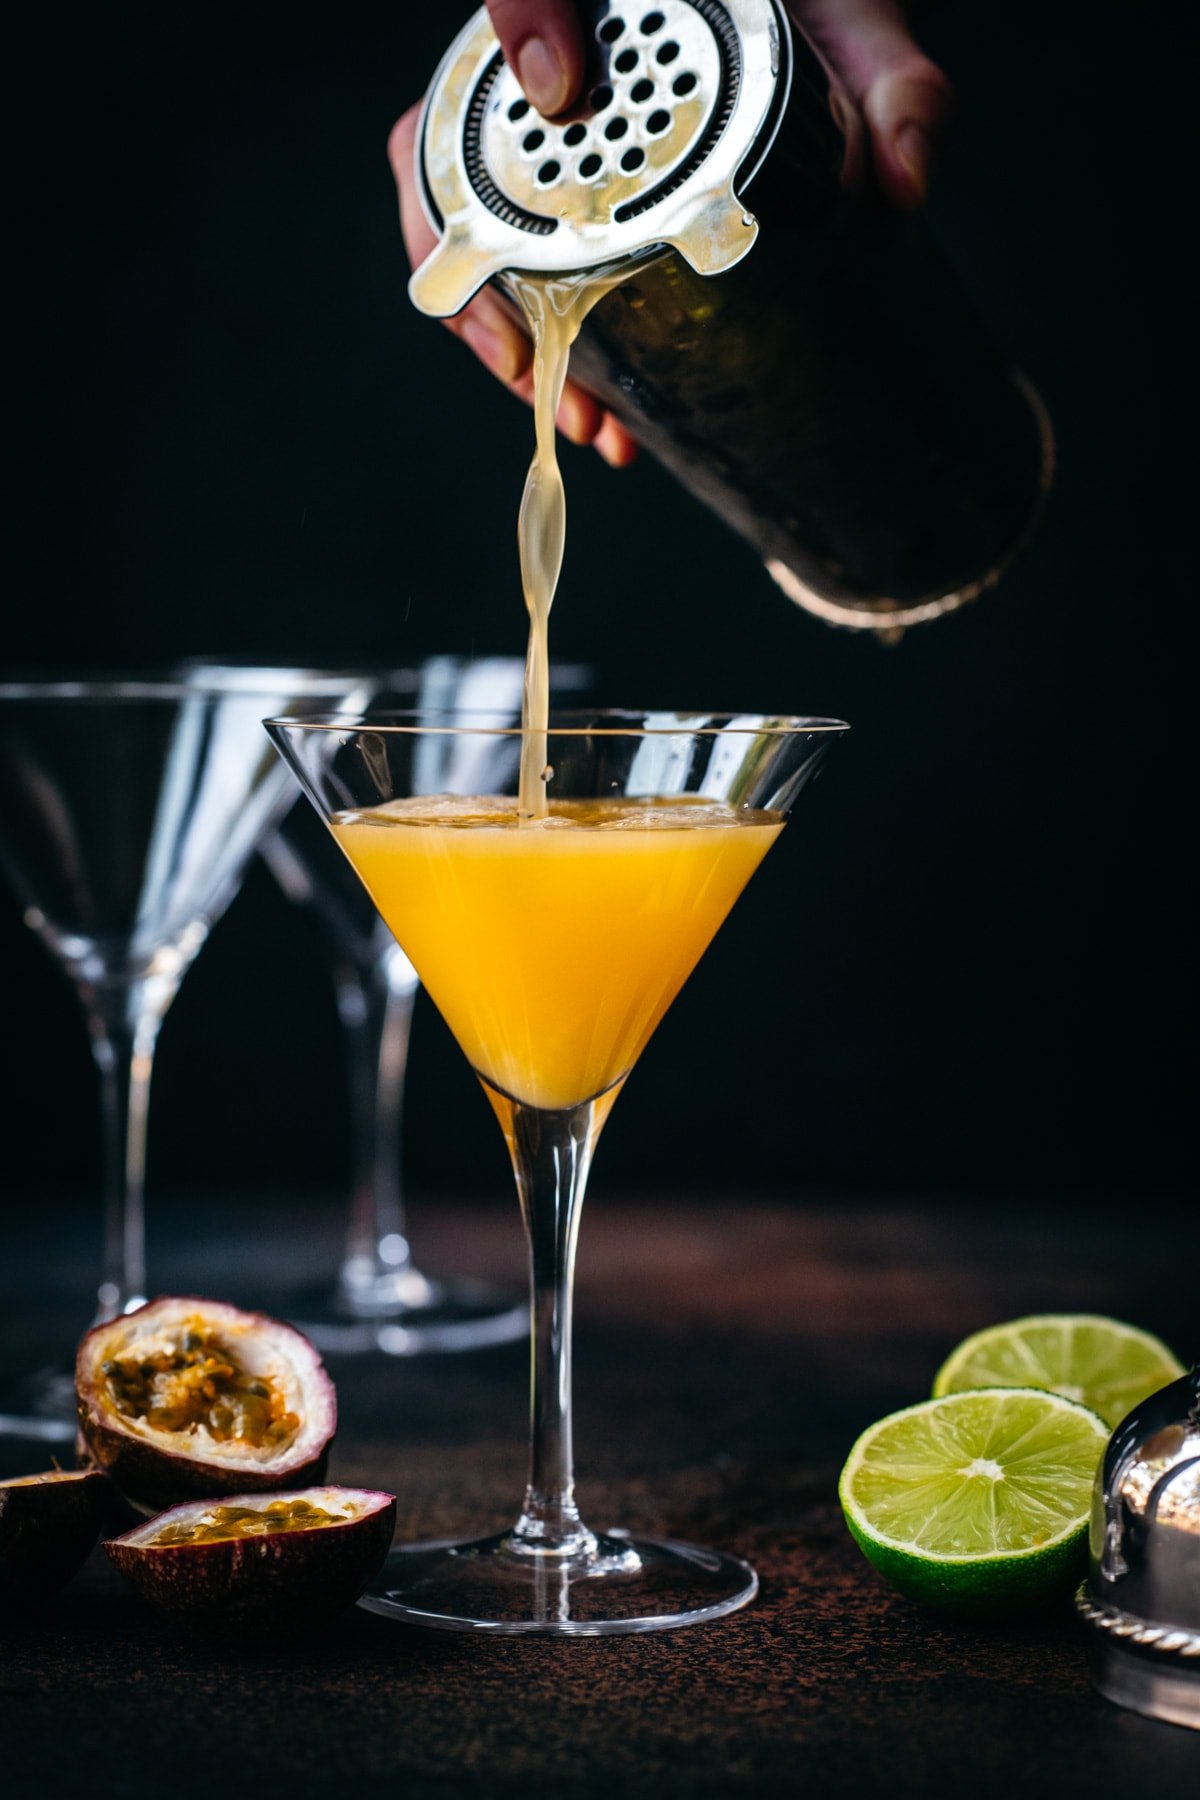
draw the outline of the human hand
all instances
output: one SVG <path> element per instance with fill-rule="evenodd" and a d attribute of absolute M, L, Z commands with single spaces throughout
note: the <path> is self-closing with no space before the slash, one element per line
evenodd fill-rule
<path fill-rule="evenodd" d="M 901 0 L 788 0 L 789 11 L 825 67 L 833 88 L 834 105 L 853 148 L 857 120 L 866 126 L 874 175 L 885 194 L 895 205 L 911 208 L 924 203 L 934 154 L 953 113 L 953 95 L 948 79 L 919 49 L 909 30 Z M 575 100 L 585 76 L 585 47 L 574 0 L 489 0 L 488 10 L 506 58 L 534 107 L 550 118 L 566 109 Z"/>
<path fill-rule="evenodd" d="M 789 11 L 822 62 L 831 82 L 831 102 L 847 140 L 845 178 L 851 185 L 862 183 L 870 167 L 882 192 L 895 206 L 915 210 L 926 198 L 935 148 L 948 126 L 954 99 L 947 77 L 915 45 L 898 0 L 789 0 Z M 577 96 L 585 74 L 585 47 L 574 0 L 488 0 L 488 10 L 505 55 L 533 106 L 549 118 L 565 110 Z M 460 314 L 444 322 L 509 389 L 528 402 L 532 399 L 532 351 L 529 339 L 492 292 L 484 288 Z M 583 389 L 568 379 L 558 417 L 558 426 L 574 443 L 592 443 L 611 465 L 621 467 L 635 459 L 636 443 L 624 427 Z M 414 107 L 395 125 L 389 140 L 389 156 L 399 191 L 403 235 L 413 267 L 422 263 L 436 242 L 418 197 L 412 167 L 419 106 Z"/>
<path fill-rule="evenodd" d="M 896 207 L 912 211 L 924 205 L 937 149 L 949 126 L 954 110 L 954 94 L 946 74 L 919 49 L 908 28 L 904 7 L 895 0 L 789 0 L 789 11 L 821 61 L 831 82 L 831 103 L 848 142 L 844 178 L 852 185 L 862 182 L 871 170 L 883 195 Z"/>
<path fill-rule="evenodd" d="M 531 406 L 533 398 L 532 346 L 529 338 L 490 288 L 484 287 L 458 315 L 442 321 L 508 389 Z M 567 377 L 557 415 L 558 429 L 573 443 L 593 446 L 612 467 L 626 467 L 637 455 L 637 442 L 615 417 L 603 409 L 587 391 Z M 418 103 L 403 116 L 389 135 L 388 152 L 399 193 L 402 232 L 412 267 L 420 266 L 438 241 L 421 206 L 414 177 L 415 137 L 420 108 Z"/>

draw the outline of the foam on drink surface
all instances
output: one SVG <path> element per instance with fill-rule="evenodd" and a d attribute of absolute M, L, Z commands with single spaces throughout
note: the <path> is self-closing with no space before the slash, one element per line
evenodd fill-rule
<path fill-rule="evenodd" d="M 738 807 L 696 796 L 571 800 L 549 800 L 545 814 L 533 820 L 523 818 L 518 797 L 436 795 L 396 799 L 374 808 L 341 812 L 335 816 L 334 825 L 418 829 L 440 828 L 510 830 L 519 826 L 546 832 L 585 830 L 590 831 L 652 832 L 726 829 L 779 824 L 779 815 L 769 811 Z"/>

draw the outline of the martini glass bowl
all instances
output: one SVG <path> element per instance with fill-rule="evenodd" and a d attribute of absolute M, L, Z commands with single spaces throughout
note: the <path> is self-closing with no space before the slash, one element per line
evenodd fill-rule
<path fill-rule="evenodd" d="M 532 1348 L 530 1472 L 523 1505 L 513 1528 L 490 1538 L 395 1548 L 362 1605 L 412 1624 L 504 1634 L 607 1635 L 666 1629 L 720 1617 L 753 1599 L 758 1577 L 739 1557 L 667 1540 L 635 1539 L 619 1527 L 598 1534 L 583 1522 L 575 1497 L 571 1409 L 571 1327 L 573 1272 L 581 1201 L 597 1139 L 634 1062 L 845 725 L 836 721 L 741 715 L 609 714 L 553 717 L 544 744 L 545 817 L 520 817 L 516 796 L 525 732 L 370 718 L 267 722 L 272 735 L 407 953 L 480 1080 L 508 1144 L 530 1251 Z"/>

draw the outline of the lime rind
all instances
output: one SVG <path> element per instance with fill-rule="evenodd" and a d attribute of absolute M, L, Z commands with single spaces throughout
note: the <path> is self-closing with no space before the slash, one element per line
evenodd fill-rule
<path fill-rule="evenodd" d="M 1062 1596 L 1078 1581 L 1085 1556 L 1092 1481 L 1109 1433 L 1104 1421 L 1084 1406 L 1043 1390 L 992 1386 L 915 1404 L 871 1425 L 855 1442 L 839 1480 L 839 1496 L 849 1529 L 869 1561 L 900 1590 L 918 1601 L 944 1609 L 986 1617 L 1026 1609 Z"/>
<path fill-rule="evenodd" d="M 982 1386 L 1022 1386 L 1055 1393 L 1088 1406 L 1114 1428 L 1138 1402 L 1184 1372 L 1184 1366 L 1162 1341 L 1149 1333 L 1106 1316 L 1087 1314 L 1042 1314 L 1027 1316 L 985 1328 L 963 1341 L 939 1369 L 933 1385 L 934 1398 Z"/>
<path fill-rule="evenodd" d="M 910 1600 L 943 1613 L 976 1620 L 1001 1619 L 1048 1607 L 1070 1595 L 1078 1586 L 1086 1570 L 1087 1544 L 1086 1522 L 1071 1536 L 1029 1561 L 998 1557 L 968 1565 L 931 1561 L 918 1564 L 864 1533 L 854 1519 L 847 1518 L 848 1527 L 864 1556 L 889 1583 Z M 969 1582 L 960 1578 L 969 1566 Z"/>

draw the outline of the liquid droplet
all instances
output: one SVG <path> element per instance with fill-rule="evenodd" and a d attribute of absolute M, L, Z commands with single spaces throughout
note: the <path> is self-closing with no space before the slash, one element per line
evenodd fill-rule
<path fill-rule="evenodd" d="M 548 784 L 553 778 L 554 772 L 553 766 L 547 763 L 541 772 L 541 781 Z"/>

